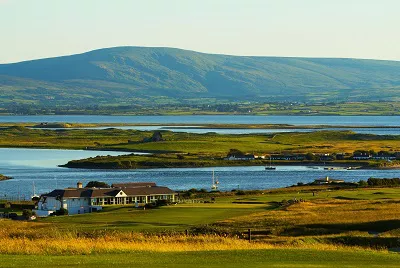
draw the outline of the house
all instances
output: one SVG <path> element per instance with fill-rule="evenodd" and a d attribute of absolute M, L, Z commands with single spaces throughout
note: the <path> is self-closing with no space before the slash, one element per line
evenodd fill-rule
<path fill-rule="evenodd" d="M 365 152 L 357 152 L 359 153 L 354 153 L 353 155 L 353 159 L 356 160 L 367 160 L 371 158 L 373 156 L 369 153 Z"/>
<path fill-rule="evenodd" d="M 339 183 L 343 183 L 346 181 L 337 179 L 332 179 L 327 176 L 325 178 L 317 179 L 313 182 L 316 184 L 322 184 Z"/>
<path fill-rule="evenodd" d="M 227 160 L 254 160 L 255 158 L 256 157 L 252 154 L 248 154 L 244 155 L 231 155 L 224 159 Z"/>
<path fill-rule="evenodd" d="M 57 189 L 47 194 L 41 195 L 38 204 L 37 209 L 33 211 L 40 217 L 47 216 L 61 208 L 67 209 L 69 214 L 81 214 L 101 210 L 103 206 L 112 205 L 127 205 L 134 204 L 136 207 L 150 203 L 154 203 L 158 200 L 163 200 L 175 202 L 176 193 L 167 187 L 157 186 L 154 182 L 126 183 L 120 183 L 114 184 L 109 188 L 83 188 L 82 183 L 78 182 L 76 188 Z"/>

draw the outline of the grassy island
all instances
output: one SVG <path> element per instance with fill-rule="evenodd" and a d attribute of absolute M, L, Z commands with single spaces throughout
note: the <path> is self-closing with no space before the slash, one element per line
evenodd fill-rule
<path fill-rule="evenodd" d="M 273 134 L 243 134 L 239 135 L 210 133 L 201 134 L 164 131 L 153 132 L 149 131 L 127 130 L 114 128 L 98 129 L 34 129 L 24 126 L 10 126 L 0 130 L 0 147 L 47 148 L 96 150 L 105 151 L 143 152 L 153 154 L 151 155 L 106 156 L 68 162 L 65 166 L 70 167 L 93 168 L 148 168 L 171 167 L 198 167 L 248 165 L 264 165 L 269 162 L 269 156 L 274 156 L 274 165 L 307 164 L 317 165 L 322 164 L 347 167 L 354 166 L 372 168 L 400 168 L 398 158 L 400 150 L 400 136 L 388 135 L 359 134 L 349 131 L 334 131 L 296 132 Z M 392 157 L 390 161 L 376 159 L 356 160 L 352 158 L 354 151 L 364 151 L 375 152 Z M 265 158 L 258 158 L 250 160 L 226 160 L 227 155 L 233 149 L 240 151 L 247 155 L 263 156 Z M 158 132 L 159 138 L 153 139 L 154 134 Z M 287 159 L 288 155 L 292 157 Z"/>

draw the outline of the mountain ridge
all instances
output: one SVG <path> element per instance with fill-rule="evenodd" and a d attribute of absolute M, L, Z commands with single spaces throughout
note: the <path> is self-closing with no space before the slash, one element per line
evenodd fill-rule
<path fill-rule="evenodd" d="M 220 54 L 211 54 L 174 48 L 158 47 L 125 47 L 104 48 L 78 54 L 25 61 L 16 63 L 0 64 L 0 103 L 34 103 L 40 105 L 103 104 L 103 105 L 137 103 L 150 105 L 161 102 L 177 102 L 184 103 L 189 99 L 211 99 L 227 101 L 300 101 L 308 102 L 327 101 L 355 101 L 400 100 L 400 61 L 341 58 L 322 58 L 259 56 L 236 56 Z"/>

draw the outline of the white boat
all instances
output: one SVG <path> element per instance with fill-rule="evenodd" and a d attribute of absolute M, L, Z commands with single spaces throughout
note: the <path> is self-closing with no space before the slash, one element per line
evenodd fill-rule
<path fill-rule="evenodd" d="M 35 193 L 35 185 L 33 181 L 33 193 L 31 197 L 31 200 L 40 198 L 40 196 Z"/>
<path fill-rule="evenodd" d="M 218 190 L 218 186 L 219 182 L 215 177 L 214 170 L 212 172 L 212 184 L 211 189 L 212 191 L 216 191 Z"/>
<path fill-rule="evenodd" d="M 269 166 L 265 166 L 265 170 L 276 170 L 276 167 L 272 166 L 272 160 L 270 155 L 270 165 Z"/>

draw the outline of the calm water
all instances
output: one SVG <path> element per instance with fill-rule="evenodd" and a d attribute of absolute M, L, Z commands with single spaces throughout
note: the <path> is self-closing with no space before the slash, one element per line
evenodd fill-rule
<path fill-rule="evenodd" d="M 177 116 L 114 116 L 92 115 L 43 115 L 39 116 L 0 116 L 0 122 L 58 122 L 81 123 L 150 123 L 169 124 L 173 123 L 192 124 L 210 124 L 214 123 L 227 124 L 281 124 L 304 125 L 346 125 L 353 126 L 357 125 L 376 126 L 400 126 L 400 116 L 269 116 L 237 115 L 199 115 Z"/>
<path fill-rule="evenodd" d="M 11 196 L 15 197 L 19 195 L 23 198 L 29 198 L 32 194 L 32 183 L 35 183 L 37 193 L 45 193 L 57 188 L 74 187 L 77 181 L 81 181 L 85 184 L 92 180 L 100 180 L 108 183 L 134 181 L 153 181 L 160 185 L 167 186 L 175 190 L 181 190 L 193 188 L 202 188 L 209 189 L 211 185 L 211 178 L 213 168 L 220 183 L 220 190 L 245 189 L 261 189 L 282 187 L 292 185 L 298 182 L 310 182 L 317 178 L 327 176 L 348 181 L 357 181 L 371 177 L 384 177 L 391 178 L 400 176 L 400 170 L 337 170 L 327 171 L 322 168 L 314 169 L 301 166 L 278 166 L 275 171 L 266 171 L 263 166 L 237 167 L 197 168 L 173 169 L 131 170 L 94 170 L 58 168 L 57 164 L 63 164 L 72 159 L 108 154 L 114 155 L 118 152 L 100 152 L 56 150 L 16 149 L 0 149 L 0 173 L 14 177 L 14 179 L 0 182 L 0 197 Z"/>
<path fill-rule="evenodd" d="M 92 116 L 83 115 L 49 116 L 0 116 L 0 122 L 32 122 L 36 123 L 45 122 L 93 123 L 153 123 L 164 124 L 161 126 L 122 126 L 117 128 L 126 129 L 149 130 L 171 130 L 177 132 L 182 132 L 201 133 L 214 132 L 224 134 L 240 134 L 263 133 L 294 132 L 308 132 L 316 130 L 304 129 L 218 129 L 206 128 L 208 129 L 180 127 L 180 128 L 168 126 L 168 124 L 212 124 L 214 123 L 225 124 L 288 124 L 301 126 L 302 125 L 324 125 L 349 126 L 349 128 L 336 128 L 330 130 L 350 130 L 359 133 L 385 135 L 400 135 L 400 128 L 389 128 L 391 127 L 400 126 L 400 116 L 266 116 L 226 115 L 210 115 L 172 116 Z M 362 128 L 364 129 L 351 128 L 351 126 L 388 126 L 388 128 Z"/>
<path fill-rule="evenodd" d="M 168 130 L 176 132 L 185 132 L 202 134 L 203 133 L 213 132 L 221 134 L 255 134 L 259 133 L 264 134 L 273 133 L 296 132 L 309 132 L 325 130 L 338 130 L 342 131 L 347 130 L 353 131 L 357 133 L 367 134 L 386 135 L 400 135 L 400 128 L 349 128 L 331 128 L 309 129 L 278 129 L 280 128 L 274 129 L 226 129 L 204 128 L 187 127 L 155 126 L 122 126 L 116 128 L 125 129 L 133 129 L 145 131 L 164 130 Z M 104 129 L 107 127 L 99 127 L 98 129 Z"/>
<path fill-rule="evenodd" d="M 143 170 L 89 170 L 60 168 L 56 166 L 65 163 L 70 160 L 95 156 L 101 154 L 117 155 L 119 152 L 101 152 L 58 150 L 10 149 L 0 149 L 0 174 L 12 176 L 13 180 L 0 182 L 0 196 L 14 196 L 18 195 L 28 197 L 32 194 L 32 185 L 34 181 L 38 193 L 43 193 L 58 188 L 73 187 L 79 181 L 86 183 L 91 180 L 101 180 L 109 183 L 131 181 L 153 181 L 160 185 L 164 185 L 176 190 L 180 190 L 192 188 L 210 188 L 212 168 L 163 169 Z M 88 116 L 0 116 L 0 122 L 59 122 L 82 123 L 159 123 L 164 125 L 165 129 L 169 129 L 168 124 L 176 123 L 189 124 L 232 123 L 241 124 L 281 124 L 304 125 L 393 126 L 400 126 L 400 116 L 229 116 L 220 115 L 208 116 Z M 338 170 L 328 171 L 321 169 L 312 169 L 300 166 L 293 166 L 283 167 L 279 166 L 276 171 L 265 171 L 263 167 L 222 167 L 214 169 L 219 180 L 221 190 L 242 189 L 261 189 L 282 187 L 295 184 L 299 182 L 310 182 L 317 178 L 327 176 L 348 181 L 357 181 L 371 177 L 400 177 L 400 172 L 396 170 Z M 268 129 L 262 130 L 250 130 L 236 129 L 232 130 L 198 129 L 179 128 L 173 131 L 186 131 L 202 133 L 212 131 L 222 133 L 262 133 L 294 131 L 285 129 L 275 130 Z M 356 132 L 382 134 L 400 134 L 400 129 L 389 128 L 379 129 L 355 129 Z M 163 128 L 159 127 L 134 127 L 143 130 L 151 130 Z"/>

